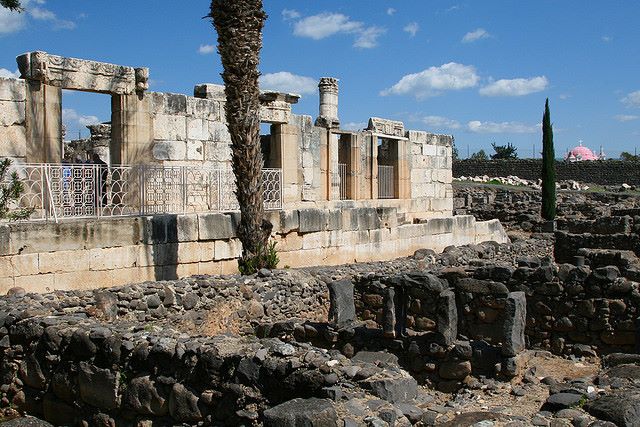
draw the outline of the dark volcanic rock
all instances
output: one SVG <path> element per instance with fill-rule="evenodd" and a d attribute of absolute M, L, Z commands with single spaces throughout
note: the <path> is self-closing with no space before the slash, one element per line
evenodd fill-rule
<path fill-rule="evenodd" d="M 315 398 L 305 399 L 298 398 L 286 402 L 265 411 L 264 412 L 264 427 L 296 427 L 300 426 L 311 427 L 338 427 L 338 416 L 332 403 L 328 400 Z"/>
<path fill-rule="evenodd" d="M 620 427 L 640 427 L 640 393 L 636 392 L 624 391 L 614 394 L 606 395 L 586 404 L 585 409 L 592 415 L 602 420 L 614 422 Z"/>

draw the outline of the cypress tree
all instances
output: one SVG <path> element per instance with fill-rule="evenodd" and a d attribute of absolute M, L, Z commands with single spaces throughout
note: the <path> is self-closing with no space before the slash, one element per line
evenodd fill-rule
<path fill-rule="evenodd" d="M 543 116 L 542 129 L 543 138 L 542 167 L 542 200 L 541 215 L 544 220 L 550 221 L 555 219 L 556 211 L 556 182 L 555 159 L 552 124 L 550 119 L 549 102 L 547 97 L 545 105 L 545 111 Z"/>

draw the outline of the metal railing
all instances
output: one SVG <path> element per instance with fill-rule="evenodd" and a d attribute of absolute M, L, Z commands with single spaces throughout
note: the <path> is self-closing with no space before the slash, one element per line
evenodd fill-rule
<path fill-rule="evenodd" d="M 338 165 L 340 184 L 339 188 L 339 192 L 340 200 L 349 200 L 348 187 L 348 169 L 347 164 L 343 163 L 339 163 Z"/>
<path fill-rule="evenodd" d="M 22 165 L 12 165 L 11 170 L 17 172 L 25 190 L 18 202 L 18 206 L 35 208 L 30 220 L 43 220 L 69 218 L 91 218 L 168 213 L 190 213 L 214 211 L 230 211 L 239 209 L 235 194 L 235 178 L 231 170 L 191 166 L 158 166 L 154 165 L 120 166 L 73 164 L 26 164 Z M 263 193 L 265 210 L 277 210 L 282 208 L 282 175 L 280 169 L 263 169 Z"/>
<path fill-rule="evenodd" d="M 395 192 L 394 166 L 386 165 L 378 165 L 378 199 L 392 199 L 396 197 Z"/>

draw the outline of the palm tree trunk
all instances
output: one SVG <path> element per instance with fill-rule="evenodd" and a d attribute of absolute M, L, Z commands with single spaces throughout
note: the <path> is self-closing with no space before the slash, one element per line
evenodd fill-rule
<path fill-rule="evenodd" d="M 264 220 L 264 210 L 262 184 L 262 154 L 260 148 L 260 110 L 258 78 L 260 74 L 258 70 L 260 52 L 262 45 L 262 30 L 266 17 L 261 0 L 212 0 L 210 15 L 218 35 L 218 50 L 221 57 L 223 68 L 222 78 L 225 84 L 226 103 L 225 112 L 232 143 L 232 165 L 237 185 L 236 195 L 241 209 L 241 219 L 237 233 L 243 247 L 243 254 L 239 261 L 240 271 L 249 262 L 253 262 L 256 268 L 262 268 L 261 255 L 266 248 L 272 225 Z"/>

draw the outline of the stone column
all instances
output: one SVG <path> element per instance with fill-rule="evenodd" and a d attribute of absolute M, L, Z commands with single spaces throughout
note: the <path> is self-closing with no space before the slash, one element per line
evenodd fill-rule
<path fill-rule="evenodd" d="M 302 178 L 299 166 L 300 152 L 299 142 L 300 138 L 298 127 L 286 124 L 271 125 L 272 142 L 274 145 L 272 151 L 272 165 L 282 168 L 282 179 L 283 187 L 282 191 L 283 203 L 289 203 L 301 201 L 301 184 Z"/>
<path fill-rule="evenodd" d="M 27 80 L 26 89 L 26 107 L 27 143 L 26 162 L 31 163 L 60 163 L 62 159 L 62 115 L 61 111 L 62 95 L 62 89 L 36 80 Z"/>
<path fill-rule="evenodd" d="M 504 336 L 502 348 L 502 355 L 512 357 L 517 355 L 525 349 L 526 304 L 526 299 L 525 292 L 512 292 L 508 294 L 505 310 L 504 332 Z"/>
<path fill-rule="evenodd" d="M 384 337 L 389 338 L 396 338 L 396 316 L 395 295 L 395 291 L 393 287 L 388 287 L 385 291 L 383 306 L 383 333 Z"/>
<path fill-rule="evenodd" d="M 328 180 L 329 187 L 328 200 L 340 200 L 340 181 L 338 161 L 339 157 L 339 149 L 338 145 L 339 139 L 339 135 L 328 131 L 328 164 L 327 168 L 329 173 Z"/>
<path fill-rule="evenodd" d="M 152 153 L 153 143 L 153 123 L 150 108 L 150 96 L 134 94 L 130 95 L 112 95 L 112 133 L 111 164 L 119 164 L 134 165 L 156 163 Z"/>
<path fill-rule="evenodd" d="M 360 166 L 360 150 L 358 138 L 358 135 L 352 134 L 350 137 L 349 145 L 350 147 L 349 164 L 348 168 L 349 172 L 348 181 L 348 189 L 352 200 L 360 200 L 358 188 L 359 187 L 358 178 L 360 175 L 359 164 Z"/>
<path fill-rule="evenodd" d="M 328 284 L 330 298 L 329 321 L 338 327 L 344 327 L 353 323 L 356 319 L 356 315 L 354 297 L 354 287 L 351 280 L 341 280 L 339 281 L 335 281 Z"/>
<path fill-rule="evenodd" d="M 397 199 L 411 199 L 411 193 L 410 170 L 409 165 L 410 165 L 408 152 L 409 140 L 397 140 Z"/>
<path fill-rule="evenodd" d="M 331 128 L 335 128 L 339 127 L 338 108 L 338 79 L 331 77 L 322 77 L 318 85 L 320 97 L 319 115 L 316 121 L 316 126 Z"/>
<path fill-rule="evenodd" d="M 378 199 L 378 159 L 377 155 L 378 149 L 378 137 L 372 134 L 370 135 L 371 143 L 371 151 L 370 155 L 371 169 L 371 178 L 370 195 L 370 199 Z"/>
<path fill-rule="evenodd" d="M 437 329 L 443 336 L 445 344 L 452 344 L 457 338 L 457 328 L 458 320 L 456 303 L 455 298 L 455 293 L 451 290 L 444 290 L 439 295 L 437 301 Z"/>

